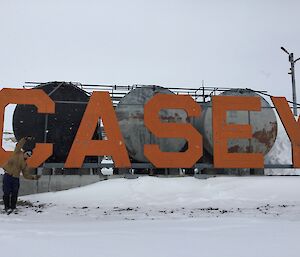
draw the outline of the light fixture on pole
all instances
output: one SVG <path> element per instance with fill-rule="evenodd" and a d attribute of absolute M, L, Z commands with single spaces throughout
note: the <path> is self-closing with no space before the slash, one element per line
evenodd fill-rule
<path fill-rule="evenodd" d="M 293 103 L 293 112 L 296 117 L 297 115 L 297 100 L 296 93 L 295 76 L 295 70 L 294 65 L 300 58 L 296 58 L 298 59 L 294 60 L 294 55 L 293 53 L 289 53 L 284 47 L 281 47 L 281 51 L 282 50 L 289 55 L 289 61 L 291 64 L 290 72 L 287 74 L 290 74 L 292 79 L 292 85 Z"/>

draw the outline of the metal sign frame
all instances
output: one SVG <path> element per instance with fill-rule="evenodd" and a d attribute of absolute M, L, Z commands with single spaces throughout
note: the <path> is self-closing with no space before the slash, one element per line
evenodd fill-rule
<path fill-rule="evenodd" d="M 132 85 L 106 85 L 86 84 L 82 84 L 75 82 L 69 82 L 72 84 L 90 94 L 93 91 L 109 91 L 114 108 L 117 105 L 121 98 L 130 92 L 130 90 L 146 86 L 158 86 L 156 85 L 142 85 L 138 84 Z M 212 96 L 217 95 L 222 92 L 238 88 L 220 87 L 208 87 L 204 86 L 197 88 L 164 87 L 178 95 L 189 95 L 198 103 L 204 104 L 210 101 Z M 97 163 L 83 163 L 82 168 L 93 169 L 110 168 L 114 168 L 114 163 L 101 163 L 101 158 L 99 158 Z M 129 173 L 134 174 L 134 169 L 156 169 L 150 162 L 142 163 L 132 162 Z M 293 164 L 265 164 L 263 169 L 293 169 Z M 201 174 L 201 170 L 206 169 L 213 169 L 213 163 L 196 163 L 192 169 L 196 170 L 195 173 Z M 45 163 L 39 168 L 56 169 L 64 169 L 64 163 Z M 33 88 L 38 85 L 46 84 L 48 82 L 25 82 L 24 88 Z M 55 103 L 64 104 L 83 104 L 87 105 L 88 102 L 62 101 L 54 101 Z M 47 142 L 47 136 L 48 114 L 45 114 L 44 142 Z M 260 91 L 247 88 L 246 89 L 264 96 L 272 97 L 265 91 Z M 289 101 L 287 102 L 299 108 L 300 104 Z M 102 138 L 105 136 L 103 128 L 100 127 L 100 131 Z M 58 87 L 48 94 L 49 96 L 60 87 Z M 264 108 L 275 108 L 273 105 L 269 107 L 261 107 Z M 294 108 L 291 105 L 290 108 Z M 99 123 L 100 125 L 100 118 Z"/>

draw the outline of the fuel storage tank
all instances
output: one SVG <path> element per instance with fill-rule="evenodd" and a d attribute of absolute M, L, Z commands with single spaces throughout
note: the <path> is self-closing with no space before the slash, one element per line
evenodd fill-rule
<path fill-rule="evenodd" d="M 43 90 L 53 101 L 64 101 L 64 103 L 55 103 L 55 114 L 49 114 L 37 113 L 37 108 L 33 105 L 17 105 L 13 115 L 13 128 L 16 139 L 19 140 L 23 137 L 32 135 L 33 139 L 25 144 L 24 150 L 32 150 L 36 143 L 53 143 L 53 155 L 45 162 L 60 163 L 64 163 L 66 159 L 78 129 L 89 99 L 89 94 L 72 83 L 64 82 L 49 82 L 33 88 L 32 90 L 39 89 Z M 84 161 L 89 162 L 96 162 L 98 157 L 89 157 Z M 97 133 L 95 133 L 93 138 L 97 140 L 98 136 Z"/>
<path fill-rule="evenodd" d="M 247 124 L 251 125 L 252 131 L 252 139 L 228 139 L 228 152 L 249 153 L 263 153 L 265 156 L 270 150 L 275 142 L 277 134 L 277 122 L 274 110 L 273 110 L 268 102 L 258 94 L 250 90 L 244 89 L 232 89 L 224 92 L 219 95 L 224 96 L 252 96 L 259 97 L 261 102 L 261 111 L 227 111 L 227 118 L 226 122 L 229 124 Z M 201 104 L 202 112 L 200 118 L 193 120 L 193 124 L 203 136 L 203 142 L 205 150 L 211 155 L 213 155 L 213 143 L 212 120 L 212 111 L 211 102 Z"/>
<path fill-rule="evenodd" d="M 148 162 L 147 158 L 144 155 L 144 144 L 158 144 L 162 152 L 179 152 L 184 146 L 186 142 L 184 139 L 164 138 L 157 138 L 151 134 L 144 124 L 144 106 L 154 95 L 159 93 L 164 94 L 172 94 L 174 93 L 165 88 L 157 86 L 145 86 L 133 89 L 121 99 L 115 109 L 120 128 L 129 154 L 132 160 L 139 162 Z M 160 111 L 159 115 L 162 122 L 172 122 L 183 123 L 187 122 L 187 116 L 184 110 L 170 109 L 165 109 Z"/>

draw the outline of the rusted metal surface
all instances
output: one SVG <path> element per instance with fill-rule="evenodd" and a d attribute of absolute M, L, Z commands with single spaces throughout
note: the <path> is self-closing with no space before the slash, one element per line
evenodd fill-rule
<path fill-rule="evenodd" d="M 277 132 L 277 123 L 270 123 L 271 128 L 268 132 L 266 129 L 261 130 L 263 131 L 258 131 L 253 134 L 253 137 L 257 139 L 259 142 L 264 144 L 269 148 L 273 147 L 272 146 L 272 144 L 274 137 L 276 140 Z"/>
<path fill-rule="evenodd" d="M 228 148 L 228 152 L 231 153 L 241 152 L 242 150 L 242 149 L 239 145 L 235 145 L 233 146 L 232 146 Z"/>
<path fill-rule="evenodd" d="M 144 125 L 144 106 L 156 93 L 169 94 L 173 94 L 170 90 L 157 86 L 144 86 L 146 87 L 136 88 L 132 90 L 124 97 L 120 101 L 115 110 L 121 131 L 129 154 L 132 159 L 139 162 L 148 162 L 144 155 L 144 144 L 158 144 L 161 150 L 165 152 L 178 152 L 185 146 L 185 139 L 163 138 L 157 138 L 149 132 L 147 128 Z M 164 109 L 159 112 L 161 122 L 171 122 L 182 123 L 187 121 L 187 115 L 185 111 L 176 109 Z"/>
<path fill-rule="evenodd" d="M 268 102 L 262 97 L 256 93 L 245 89 L 233 89 L 222 93 L 223 96 L 256 96 L 261 98 L 261 112 L 251 111 L 231 111 L 227 112 L 227 124 L 249 124 L 252 128 L 252 139 L 232 139 L 228 140 L 228 152 L 233 153 L 237 152 L 240 153 L 263 153 L 265 156 L 270 150 L 275 142 L 277 134 L 277 122 L 274 110 L 273 110 Z M 205 149 L 213 156 L 213 146 L 212 123 L 212 115 L 211 102 L 202 105 L 202 113 L 200 118 L 192 120 L 193 125 L 199 130 L 202 135 Z"/>

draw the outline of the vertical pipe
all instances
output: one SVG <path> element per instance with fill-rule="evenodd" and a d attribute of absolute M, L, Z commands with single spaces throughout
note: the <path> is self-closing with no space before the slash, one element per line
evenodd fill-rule
<path fill-rule="evenodd" d="M 252 126 L 251 125 L 251 114 L 249 110 L 248 112 L 248 125 Z M 249 151 L 246 152 L 250 153 L 251 151 L 251 138 L 248 139 L 249 145 Z M 253 134 L 253 131 L 252 132 Z"/>
<path fill-rule="evenodd" d="M 293 110 L 294 116 L 297 116 L 297 100 L 296 93 L 295 76 L 294 60 L 294 56 L 292 52 L 289 57 L 289 60 L 291 64 L 291 69 L 292 85 L 293 101 Z"/>

